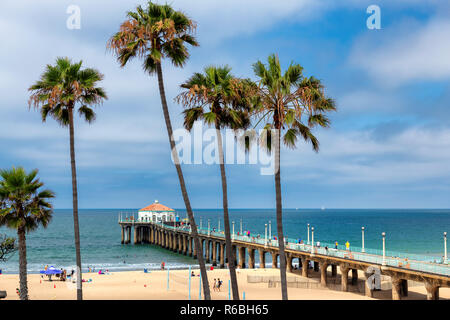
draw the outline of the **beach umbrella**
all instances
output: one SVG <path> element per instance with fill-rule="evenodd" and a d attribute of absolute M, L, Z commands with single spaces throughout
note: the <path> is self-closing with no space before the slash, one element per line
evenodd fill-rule
<path fill-rule="evenodd" d="M 46 270 L 41 270 L 40 273 L 43 274 L 49 275 L 60 274 L 62 273 L 62 271 L 55 268 L 55 267 L 52 266 L 50 267 Z"/>

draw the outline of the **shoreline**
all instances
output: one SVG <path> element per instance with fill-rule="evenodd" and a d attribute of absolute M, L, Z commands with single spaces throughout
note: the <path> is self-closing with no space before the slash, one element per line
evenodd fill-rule
<path fill-rule="evenodd" d="M 189 300 L 189 278 L 191 283 L 191 300 L 199 300 L 199 269 L 193 270 L 196 277 L 190 277 L 188 270 L 152 270 L 147 273 L 140 271 L 122 271 L 101 275 L 97 273 L 83 273 L 83 277 L 86 281 L 83 285 L 83 292 L 85 300 Z M 246 300 L 281 300 L 281 291 L 279 287 L 270 287 L 267 282 L 260 282 L 248 281 L 248 276 L 265 277 L 279 277 L 279 269 L 237 269 L 238 284 L 241 296 L 245 291 Z M 38 274 L 28 274 L 29 297 L 33 300 L 76 300 L 76 285 L 70 281 L 62 282 L 58 280 L 49 281 Z M 328 288 L 314 288 L 310 289 L 304 288 L 288 287 L 289 300 L 391 300 L 391 290 L 376 291 L 373 298 L 368 298 L 363 294 L 355 292 L 345 292 Z M 211 289 L 212 300 L 228 300 L 229 269 L 215 269 L 207 271 Z M 0 290 L 6 290 L 8 294 L 6 300 L 19 300 L 15 291 L 19 284 L 19 276 L 12 274 L 2 274 L 0 278 Z M 426 288 L 422 286 L 411 286 L 409 296 L 405 299 L 412 300 L 426 300 Z M 294 273 L 288 273 L 289 277 L 296 277 L 305 281 L 317 282 L 319 274 L 313 273 L 311 277 L 306 279 Z M 217 277 L 223 281 L 221 292 L 212 291 L 212 284 Z M 450 299 L 450 288 L 440 288 L 440 299 Z M 167 279 L 169 275 L 169 289 L 167 285 Z"/>
<path fill-rule="evenodd" d="M 84 264 L 83 267 L 86 273 L 89 267 L 93 267 L 97 270 L 110 270 L 114 272 L 141 271 L 145 269 L 155 271 L 160 270 L 160 263 L 165 260 L 153 263 L 147 263 L 125 264 L 115 263 L 114 266 L 112 262 Z M 19 275 L 18 265 L 18 261 L 9 261 L 5 263 L 0 263 L 0 270 L 2 270 L 2 274 Z M 190 264 L 173 262 L 166 262 L 166 268 L 170 268 L 172 270 L 188 270 L 190 265 L 192 269 L 200 269 L 197 263 Z M 45 265 L 52 266 L 58 269 L 64 268 L 68 271 L 77 268 L 75 264 L 68 266 L 64 266 L 57 264 L 46 263 L 48 264 L 38 264 L 41 266 L 38 272 L 34 266 L 32 270 L 28 270 L 28 274 L 39 274 L 39 271 L 43 270 Z M 430 256 L 429 262 L 431 263 L 431 258 L 436 258 L 435 261 L 442 259 L 438 253 L 434 254 L 426 253 L 412 253 L 416 255 Z M 272 265 L 271 261 L 271 257 L 267 257 L 265 267 L 270 269 Z M 16 270 L 12 271 L 7 271 L 10 264 L 14 264 Z M 207 270 L 213 265 L 211 263 L 206 264 Z M 259 269 L 259 262 L 255 262 L 256 269 Z M 37 263 L 28 263 L 28 265 L 37 265 Z M 220 269 L 217 265 L 213 269 Z M 246 260 L 249 259 L 247 255 Z"/>
<path fill-rule="evenodd" d="M 83 274 L 88 273 L 98 273 L 97 271 L 101 270 L 105 271 L 108 270 L 111 272 L 143 272 L 144 268 L 150 271 L 162 271 L 167 272 L 168 268 L 171 271 L 188 271 L 190 266 L 179 266 L 173 267 L 173 265 L 167 264 L 164 270 L 159 267 L 147 267 L 128 269 L 115 269 L 115 267 L 105 268 L 99 268 L 95 267 L 95 272 L 90 272 L 87 270 L 89 266 L 87 267 L 83 267 Z M 2 271 L 2 275 L 19 275 L 19 272 L 10 272 L 3 270 L 5 269 L 0 268 Z M 191 265 L 191 270 L 201 270 L 198 264 Z M 228 268 L 221 268 L 217 266 L 213 266 L 214 270 L 228 270 Z M 36 271 L 28 271 L 27 274 L 30 275 L 34 274 L 39 275 L 40 273 Z M 266 269 L 271 269 L 272 264 L 271 262 L 266 264 Z M 213 264 L 206 264 L 207 271 L 211 271 L 210 269 Z M 259 263 L 255 263 L 255 269 L 259 269 Z M 73 267 L 66 268 L 62 267 L 68 271 Z M 77 268 L 74 264 L 73 269 Z M 56 267 L 57 269 L 61 269 L 61 267 Z"/>

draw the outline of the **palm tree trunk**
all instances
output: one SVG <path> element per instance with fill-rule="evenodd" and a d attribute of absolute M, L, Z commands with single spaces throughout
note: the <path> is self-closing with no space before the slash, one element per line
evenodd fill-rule
<path fill-rule="evenodd" d="M 209 285 L 204 258 L 202 253 L 202 249 L 198 235 L 197 227 L 194 218 L 183 175 L 174 139 L 173 138 L 173 132 L 166 98 L 163 79 L 162 67 L 160 62 L 156 64 L 160 95 L 164 117 L 167 129 L 173 160 L 175 164 L 186 209 L 190 223 L 191 229 L 200 269 L 203 287 L 204 297 L 205 300 L 211 300 Z"/>
<path fill-rule="evenodd" d="M 18 235 L 19 257 L 19 267 L 20 289 L 20 300 L 28 300 L 27 273 L 27 268 L 26 245 L 26 240 L 25 229 L 19 226 L 18 231 Z"/>
<path fill-rule="evenodd" d="M 280 154 L 281 130 L 277 128 L 276 132 L 275 145 L 275 176 L 276 198 L 276 212 L 277 228 L 279 248 L 280 266 L 280 272 L 282 295 L 282 300 L 287 300 L 288 298 L 287 290 L 286 267 L 285 247 L 282 221 L 282 199 L 281 195 Z"/>
<path fill-rule="evenodd" d="M 78 207 L 78 199 L 77 186 L 76 169 L 75 156 L 74 133 L 73 106 L 69 106 L 69 120 L 70 142 L 71 171 L 72 175 L 73 206 L 74 231 L 75 243 L 76 256 L 77 274 L 77 300 L 83 300 L 82 291 L 82 276 L 81 261 L 80 238 L 79 228 Z"/>
<path fill-rule="evenodd" d="M 222 184 L 223 198 L 224 220 L 226 251 L 228 262 L 230 277 L 231 286 L 233 295 L 233 300 L 239 300 L 239 294 L 237 278 L 236 274 L 235 257 L 235 251 L 230 248 L 232 248 L 229 218 L 228 208 L 227 189 L 227 183 L 225 169 L 223 147 L 222 138 L 219 125 L 216 120 L 216 131 L 218 146 L 220 166 Z"/>

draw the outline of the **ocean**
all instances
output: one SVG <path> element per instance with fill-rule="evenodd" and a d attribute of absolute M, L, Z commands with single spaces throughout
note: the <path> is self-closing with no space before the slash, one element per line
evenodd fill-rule
<path fill-rule="evenodd" d="M 343 244 L 348 240 L 351 246 L 361 246 L 361 227 L 365 226 L 365 248 L 382 250 L 382 232 L 386 232 L 386 250 L 426 255 L 440 260 L 444 253 L 443 231 L 450 231 L 450 210 L 390 209 L 377 210 L 345 209 L 283 209 L 285 236 L 295 239 L 303 239 L 306 243 L 308 223 L 315 228 L 314 241 Z M 121 245 L 121 232 L 118 222 L 119 212 L 137 214 L 137 210 L 129 209 L 85 209 L 79 211 L 83 269 L 90 267 L 114 271 L 158 269 L 163 260 L 171 269 L 180 269 L 197 265 L 197 260 L 149 244 L 137 245 Z M 37 273 L 46 265 L 69 269 L 75 267 L 75 255 L 73 235 L 73 219 L 71 210 L 55 210 L 53 220 L 45 230 L 41 228 L 27 235 L 28 272 Z M 272 234 L 276 236 L 276 214 L 274 209 L 231 209 L 230 220 L 235 220 L 235 232 L 240 231 L 240 221 L 243 220 L 243 230 L 249 230 L 252 235 L 260 234 L 264 237 L 265 223 L 272 222 Z M 207 219 L 211 220 L 211 228 L 218 228 L 218 220 L 223 231 L 222 211 L 218 209 L 193 210 L 198 225 L 201 218 L 203 227 L 207 227 Z M 0 263 L 3 273 L 18 273 L 18 252 L 9 261 Z M 0 233 L 15 236 L 14 231 L 1 227 Z M 186 215 L 185 210 L 180 209 L 176 211 L 183 219 Z M 270 258 L 268 254 L 266 263 L 270 265 Z"/>

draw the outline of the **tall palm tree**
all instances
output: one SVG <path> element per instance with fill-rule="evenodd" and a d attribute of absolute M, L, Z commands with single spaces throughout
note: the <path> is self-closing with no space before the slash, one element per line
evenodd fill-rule
<path fill-rule="evenodd" d="M 233 298 L 235 300 L 239 300 L 239 292 L 236 274 L 235 257 L 235 252 L 232 250 L 228 206 L 227 186 L 221 130 L 222 128 L 245 129 L 249 126 L 250 122 L 249 114 L 250 106 L 249 102 L 246 100 L 249 95 L 244 92 L 250 88 L 250 81 L 235 78 L 231 73 L 231 69 L 227 66 L 221 67 L 209 66 L 204 69 L 204 73 L 196 73 L 181 86 L 184 90 L 181 94 L 177 96 L 177 101 L 187 108 L 184 112 L 184 125 L 187 130 L 191 131 L 195 121 L 203 120 L 208 124 L 215 127 L 218 146 L 218 151 L 223 194 L 224 223 L 226 247 L 226 253 L 228 261 Z"/>
<path fill-rule="evenodd" d="M 30 107 L 33 106 L 40 110 L 43 123 L 49 115 L 56 120 L 61 126 L 69 128 L 70 140 L 70 153 L 72 180 L 74 229 L 76 256 L 77 274 L 77 299 L 82 301 L 82 272 L 78 210 L 78 200 L 74 134 L 74 110 L 77 106 L 79 114 L 87 123 L 92 123 L 95 119 L 96 115 L 91 106 L 100 105 L 107 97 L 103 88 L 97 87 L 97 83 L 103 79 L 103 75 L 98 70 L 91 68 L 81 69 L 82 65 L 82 61 L 73 64 L 69 58 L 57 58 L 55 65 L 47 65 L 46 69 L 41 76 L 41 79 L 29 88 L 32 93 L 29 102 Z"/>
<path fill-rule="evenodd" d="M 40 226 L 47 227 L 52 218 L 53 210 L 51 205 L 47 200 L 54 197 L 54 193 L 49 189 L 41 190 L 44 184 L 37 179 L 38 170 L 36 169 L 28 173 L 21 167 L 17 168 L 13 168 L 10 170 L 0 170 L 0 201 L 0 226 L 6 226 L 17 231 L 18 238 L 19 260 L 20 296 L 20 300 L 28 300 L 27 273 L 26 240 L 26 233 L 35 230 Z"/>
<path fill-rule="evenodd" d="M 167 58 L 175 67 L 182 67 L 190 56 L 186 45 L 199 46 L 193 34 L 196 24 L 180 11 L 176 11 L 169 5 L 159 5 L 150 1 L 146 8 L 139 6 L 133 11 L 127 12 L 127 20 L 120 25 L 120 30 L 112 36 L 108 42 L 107 47 L 114 52 L 122 68 L 132 59 L 137 57 L 143 59 L 143 70 L 151 75 L 157 74 L 161 102 L 170 145 L 187 213 L 189 219 L 195 246 L 197 253 L 202 252 L 197 229 L 186 187 L 184 178 L 175 144 L 165 91 L 162 68 L 162 59 Z M 210 300 L 210 293 L 204 258 L 202 254 L 197 254 L 202 279 L 205 300 Z"/>
<path fill-rule="evenodd" d="M 270 152 L 273 144 L 275 157 L 276 217 L 280 259 L 280 273 L 282 288 L 282 299 L 287 301 L 286 264 L 285 247 L 282 220 L 281 178 L 280 159 L 281 136 L 284 132 L 283 143 L 290 148 L 295 148 L 297 140 L 301 138 L 307 142 L 311 143 L 314 151 L 319 152 L 319 141 L 310 130 L 316 126 L 329 127 L 329 120 L 325 114 L 330 111 L 336 110 L 334 101 L 324 95 L 324 88 L 320 81 L 314 77 L 306 78 L 302 75 L 303 68 L 298 64 L 291 64 L 283 74 L 282 72 L 278 55 L 269 55 L 267 67 L 260 60 L 253 65 L 254 73 L 259 79 L 258 103 L 254 111 L 256 115 L 261 117 L 259 121 L 266 120 L 263 142 Z"/>

